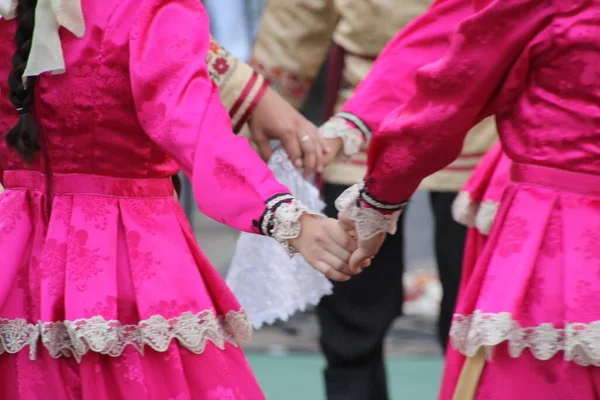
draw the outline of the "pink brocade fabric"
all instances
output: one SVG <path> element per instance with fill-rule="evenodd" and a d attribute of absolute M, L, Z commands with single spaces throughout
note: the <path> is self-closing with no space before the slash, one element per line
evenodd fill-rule
<path fill-rule="evenodd" d="M 249 338 L 251 328 L 240 305 L 198 247 L 168 179 L 182 168 L 192 179 L 199 208 L 210 217 L 243 231 L 258 233 L 258 222 L 270 197 L 289 192 L 273 178 L 271 172 L 243 138 L 235 136 L 204 61 L 210 41 L 208 17 L 199 0 L 90 0 L 82 2 L 87 28 L 85 36 L 79 40 L 63 29 L 60 33 L 68 72 L 61 75 L 43 75 L 37 80 L 33 111 L 41 131 L 42 152 L 28 165 L 0 139 L 0 182 L 7 188 L 0 196 L 0 249 L 2 273 L 0 288 L 0 399 L 51 399 L 256 400 L 264 397 L 238 346 Z M 9 99 L 8 75 L 11 70 L 16 21 L 0 20 L 0 57 L 0 131 L 3 135 L 18 119 Z"/>
<path fill-rule="evenodd" d="M 15 354 L 5 354 L 0 356 L 0 395 L 2 399 L 53 400 L 130 400 L 247 400 L 264 399 L 241 349 L 227 345 L 225 351 L 211 345 L 199 356 L 173 343 L 164 353 L 148 350 L 142 355 L 133 348 L 128 348 L 121 357 L 113 359 L 97 353 L 88 354 L 79 364 L 73 358 L 59 359 L 52 359 L 48 353 L 42 353 L 37 360 L 31 361 L 25 351 Z"/>

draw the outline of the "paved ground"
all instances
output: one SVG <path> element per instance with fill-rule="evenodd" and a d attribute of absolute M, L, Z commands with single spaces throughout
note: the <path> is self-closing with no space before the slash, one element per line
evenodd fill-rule
<path fill-rule="evenodd" d="M 306 354 L 283 357 L 275 356 L 252 352 L 248 354 L 250 362 L 268 400 L 326 400 L 323 391 L 322 371 L 324 363 L 320 356 L 312 354 Z M 437 396 L 442 368 L 442 360 L 437 358 L 390 357 L 387 362 L 388 368 L 388 378 L 391 400 L 434 400 Z"/>

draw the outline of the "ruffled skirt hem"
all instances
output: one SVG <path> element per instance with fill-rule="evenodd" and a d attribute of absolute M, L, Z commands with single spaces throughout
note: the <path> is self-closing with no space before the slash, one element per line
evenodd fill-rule
<path fill-rule="evenodd" d="M 450 334 L 453 347 L 464 356 L 474 357 L 482 348 L 490 360 L 495 348 L 506 342 L 511 358 L 519 358 L 527 348 L 536 359 L 546 361 L 563 352 L 565 361 L 571 361 L 582 366 L 600 366 L 600 321 L 594 321 L 590 323 L 565 323 L 563 328 L 558 328 L 550 323 L 545 323 L 532 327 L 522 327 L 513 317 L 510 313 L 486 313 L 478 311 L 468 316 L 455 314 Z"/>
<path fill-rule="evenodd" d="M 248 342 L 252 333 L 252 328 L 244 310 L 230 312 L 223 316 L 216 316 L 212 309 L 195 314 L 188 312 L 183 313 L 177 317 L 168 319 L 160 315 L 155 315 L 148 319 L 140 321 L 137 325 L 123 324 L 115 320 L 107 320 L 100 316 L 72 321 L 27 323 L 25 319 L 0 319 L 0 354 L 7 353 L 14 354 L 28 347 L 30 359 L 35 360 L 39 342 L 43 345 L 52 358 L 67 357 L 74 357 L 77 362 L 81 361 L 82 357 L 90 351 L 114 357 L 120 357 L 127 346 L 131 346 L 143 354 L 145 345 L 158 352 L 166 352 L 173 341 L 177 340 L 180 346 L 196 354 L 201 354 L 209 341 L 220 349 L 224 349 L 226 343 L 236 346 Z"/>

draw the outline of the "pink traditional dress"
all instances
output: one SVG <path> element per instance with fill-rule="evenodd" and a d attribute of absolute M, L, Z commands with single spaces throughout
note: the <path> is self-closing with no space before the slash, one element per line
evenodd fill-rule
<path fill-rule="evenodd" d="M 175 198 L 171 178 L 181 167 L 193 181 L 197 203 L 204 213 L 239 230 L 272 236 L 285 245 L 298 229 L 298 216 L 305 210 L 275 178 L 243 138 L 236 137 L 207 70 L 204 58 L 210 43 L 208 18 L 199 0 L 87 0 L 79 10 L 77 1 L 57 1 L 52 3 L 39 1 L 36 19 L 34 42 L 50 52 L 31 54 L 27 68 L 43 67 L 43 57 L 62 47 L 63 56 L 48 70 L 65 74 L 42 73 L 37 79 L 33 112 L 41 132 L 42 150 L 30 165 L 0 140 L 0 182 L 6 189 L 0 196 L 0 247 L 2 274 L 0 281 L 0 399 L 54 399 L 256 400 L 264 397 L 238 344 L 248 340 L 252 330 L 244 311 L 196 244 L 195 238 Z M 19 118 L 9 99 L 8 75 L 12 69 L 13 41 L 17 24 L 12 18 L 17 1 L 0 0 L 0 132 L 6 132 Z"/>
<path fill-rule="evenodd" d="M 600 260 L 600 162 L 600 23 L 600 1 L 490 0 L 472 2 L 475 11 L 454 28 L 449 49 L 441 58 L 417 71 L 417 93 L 392 113 L 373 136 L 369 152 L 369 169 L 363 183 L 340 199 L 339 205 L 356 219 L 359 236 L 364 238 L 378 232 L 393 230 L 393 220 L 423 178 L 450 163 L 459 155 L 466 132 L 484 117 L 495 114 L 504 149 L 512 163 L 509 183 L 484 250 L 478 259 L 459 300 L 451 334 L 454 345 L 467 359 L 452 395 L 454 399 L 597 399 L 600 388 L 600 348 L 597 331 L 600 324 L 600 308 L 598 304 Z"/>

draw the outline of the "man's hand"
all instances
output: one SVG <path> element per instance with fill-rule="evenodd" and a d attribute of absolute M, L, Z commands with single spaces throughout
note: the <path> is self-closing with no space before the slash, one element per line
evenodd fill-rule
<path fill-rule="evenodd" d="M 290 158 L 297 168 L 303 168 L 305 178 L 316 172 L 321 173 L 323 169 L 323 153 L 329 153 L 329 149 L 324 140 L 319 135 L 317 127 L 306 119 L 271 88 L 268 88 L 254 111 L 249 123 L 251 138 L 258 147 L 258 152 L 266 162 L 273 152 L 270 146 L 270 140 L 279 140 Z"/>

